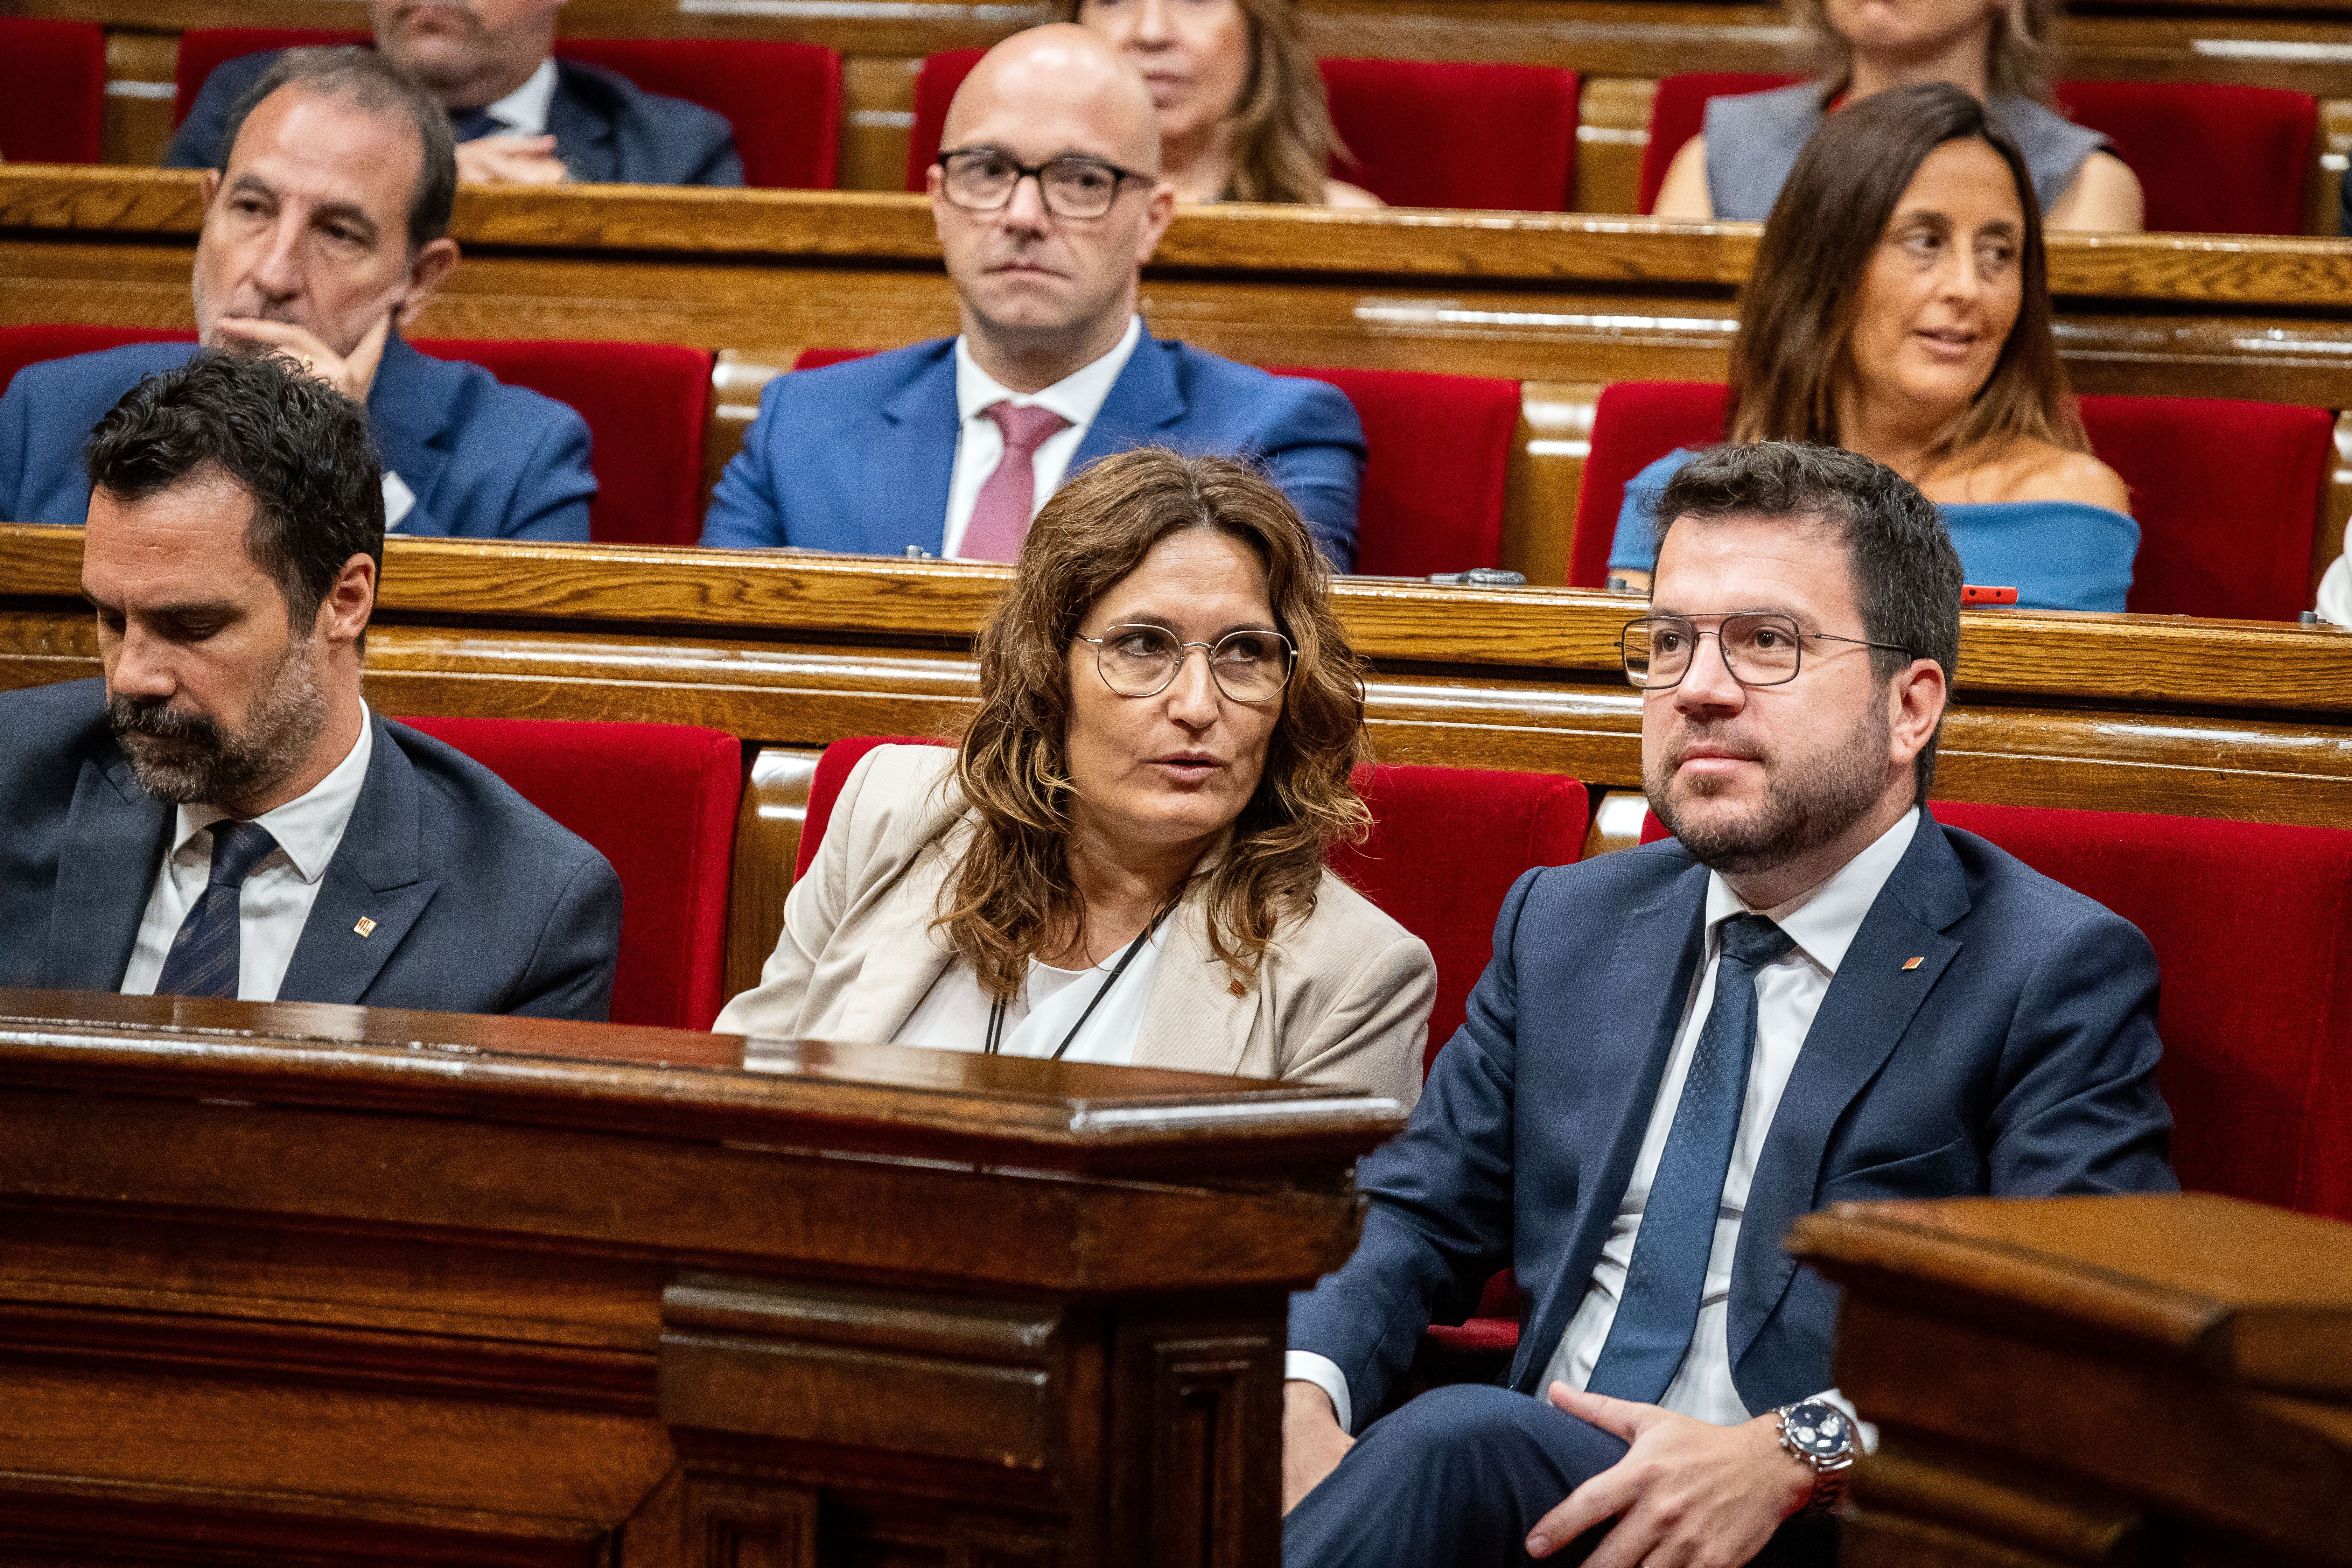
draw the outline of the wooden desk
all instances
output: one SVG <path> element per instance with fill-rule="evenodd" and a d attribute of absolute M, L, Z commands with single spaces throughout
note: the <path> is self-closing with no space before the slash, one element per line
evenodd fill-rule
<path fill-rule="evenodd" d="M 0 1554 L 14 1562 L 201 1560 L 814 1568 L 817 1563 L 1268 1565 L 1276 1560 L 1279 1389 L 1287 1292 L 1342 1262 L 1358 1233 L 1351 1163 L 1401 1125 L 1393 1103 L 1354 1091 L 873 1047 L 845 1048 L 646 1029 L 323 1006 L 0 991 Z"/>
<path fill-rule="evenodd" d="M 1753 225 L 1676 226 L 1556 216 L 1220 206 L 1187 210 L 1171 227 L 1148 274 L 1142 307 L 1155 331 L 1254 363 L 1423 370 L 1507 378 L 1527 384 L 1506 558 L 1538 582 L 1562 582 L 1593 397 L 1611 380 L 1721 378 L 1758 231 Z M 803 347 L 887 348 L 957 331 L 954 303 L 922 199 L 845 193 L 715 192 L 597 186 L 552 192 L 470 189 L 460 196 L 455 229 L 467 257 L 415 328 L 424 336 L 585 338 L 685 343 L 722 352 L 709 455 L 714 469 L 739 443 L 762 384 Z M 2352 246 L 2338 241 L 2062 237 L 2051 248 L 2062 353 L 2081 392 L 2233 396 L 2352 409 Z M 200 216 L 192 173 L 0 166 L 0 321 L 191 327 L 188 274 Z M 2340 485 L 2315 521 L 2314 579 L 2339 552 L 2352 485 Z"/>
<path fill-rule="evenodd" d="M 2352 1564 L 2352 1226 L 2212 1195 L 1852 1205 L 1799 1220 L 1789 1249 L 1845 1289 L 1837 1353 L 1838 1384 L 1883 1431 L 1880 1454 L 1857 1464 L 1843 1549 L 1845 1568 L 2124 1568 L 2124 1564 Z"/>

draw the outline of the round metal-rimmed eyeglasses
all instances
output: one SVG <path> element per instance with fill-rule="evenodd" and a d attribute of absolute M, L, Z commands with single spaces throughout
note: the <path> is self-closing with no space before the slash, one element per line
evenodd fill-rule
<path fill-rule="evenodd" d="M 972 212 L 993 213 L 1007 205 L 1022 179 L 1035 177 L 1045 208 L 1056 216 L 1077 219 L 1099 218 L 1110 210 L 1124 182 L 1151 178 L 1105 161 L 1080 155 L 1065 155 L 1038 165 L 1027 165 L 993 148 L 981 147 L 941 152 L 934 161 L 942 171 L 941 191 L 950 205 Z"/>
<path fill-rule="evenodd" d="M 1776 686 L 1793 680 L 1801 668 L 1803 645 L 1806 637 L 1917 655 L 1900 646 L 1802 630 L 1793 618 L 1783 614 L 1757 612 L 1723 616 L 1715 630 L 1701 628 L 1688 618 L 1676 616 L 1648 616 L 1627 622 L 1620 635 L 1621 662 L 1631 685 L 1648 690 L 1672 689 L 1686 676 L 1701 637 L 1716 637 L 1727 671 L 1741 685 L 1751 688 Z"/>
<path fill-rule="evenodd" d="M 1107 688 L 1124 697 L 1155 697 L 1173 682 L 1191 649 L 1201 649 L 1213 679 L 1227 698 L 1244 703 L 1265 702 L 1286 687 L 1296 664 L 1297 649 L 1282 633 L 1253 629 L 1236 630 L 1211 643 L 1183 642 L 1164 627 L 1148 625 L 1120 625 L 1107 628 L 1103 637 L 1076 637 L 1095 647 L 1097 668 Z"/>

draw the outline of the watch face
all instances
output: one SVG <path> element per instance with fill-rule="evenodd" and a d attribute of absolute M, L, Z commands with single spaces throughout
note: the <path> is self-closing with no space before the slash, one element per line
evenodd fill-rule
<path fill-rule="evenodd" d="M 1806 1401 L 1787 1408 L 1782 1419 L 1788 1442 L 1802 1454 L 1821 1459 L 1833 1458 L 1847 1451 L 1852 1440 L 1852 1425 L 1848 1417 L 1836 1407 L 1822 1402 Z"/>

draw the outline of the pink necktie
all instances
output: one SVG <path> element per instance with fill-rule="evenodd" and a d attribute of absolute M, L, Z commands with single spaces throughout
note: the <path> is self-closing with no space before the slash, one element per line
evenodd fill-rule
<path fill-rule="evenodd" d="M 1016 558 L 1031 520 L 1034 498 L 1034 454 L 1037 447 L 1070 423 L 1059 415 L 1039 405 L 1019 406 L 1002 400 L 982 410 L 998 426 L 1003 437 L 1003 455 L 981 489 L 958 553 L 964 558 L 1011 562 Z"/>

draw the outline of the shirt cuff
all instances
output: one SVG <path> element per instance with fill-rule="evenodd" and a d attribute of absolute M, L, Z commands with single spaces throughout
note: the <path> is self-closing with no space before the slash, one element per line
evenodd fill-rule
<path fill-rule="evenodd" d="M 1306 1381 L 1320 1388 L 1330 1399 L 1339 1426 L 1343 1432 L 1352 1435 L 1351 1404 L 1346 1379 L 1336 1363 L 1318 1353 L 1291 1350 L 1286 1353 L 1285 1381 Z"/>
<path fill-rule="evenodd" d="M 1878 1447 L 1878 1432 L 1874 1425 L 1863 1421 L 1853 1403 L 1837 1389 L 1832 1388 L 1812 1395 L 1811 1399 L 1829 1404 L 1843 1412 L 1854 1423 L 1857 1444 L 1864 1456 L 1875 1454 Z M 1289 1352 L 1294 1358 L 1301 1352 Z M 1293 1371 L 1289 1375 L 1300 1375 Z"/>

